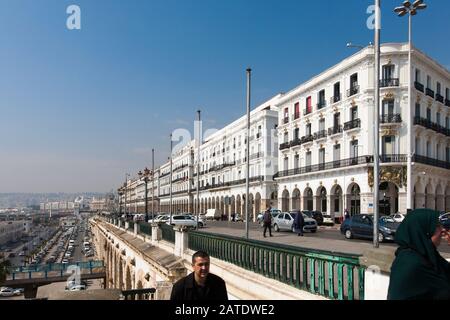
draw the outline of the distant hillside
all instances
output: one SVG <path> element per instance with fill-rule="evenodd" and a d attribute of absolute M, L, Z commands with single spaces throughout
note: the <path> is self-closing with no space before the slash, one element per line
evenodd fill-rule
<path fill-rule="evenodd" d="M 78 193 L 74 194 L 66 193 L 0 193 L 0 208 L 13 208 L 20 207 L 39 206 L 41 202 L 54 201 L 72 201 L 78 196 L 83 196 L 88 199 L 94 197 L 104 197 L 107 193 L 92 193 L 88 192 L 86 193 Z"/>

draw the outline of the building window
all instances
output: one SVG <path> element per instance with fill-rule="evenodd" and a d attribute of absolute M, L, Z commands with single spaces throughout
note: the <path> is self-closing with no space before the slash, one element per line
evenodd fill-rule
<path fill-rule="evenodd" d="M 334 116 L 333 122 L 334 128 L 338 128 L 340 125 L 340 113 L 335 113 Z"/>
<path fill-rule="evenodd" d="M 427 76 L 427 88 L 431 89 L 432 85 L 431 81 L 431 77 L 429 76 Z"/>
<path fill-rule="evenodd" d="M 358 74 L 356 73 L 352 75 L 351 74 L 350 81 L 350 87 L 352 88 L 356 88 L 358 85 Z"/>
<path fill-rule="evenodd" d="M 431 122 L 431 109 L 429 108 L 427 108 L 427 120 Z"/>
<path fill-rule="evenodd" d="M 286 108 L 284 110 L 284 124 L 288 123 L 289 119 L 289 110 L 290 109 Z"/>
<path fill-rule="evenodd" d="M 436 113 L 436 122 L 439 126 L 441 122 L 440 119 L 440 113 L 438 113 L 440 112 Z"/>
<path fill-rule="evenodd" d="M 358 107 L 356 106 L 354 107 L 352 107 L 350 111 L 351 113 L 351 121 L 353 121 L 357 119 L 358 119 Z"/>
<path fill-rule="evenodd" d="M 436 159 L 439 160 L 440 160 L 440 145 L 438 144 L 436 144 Z"/>
<path fill-rule="evenodd" d="M 446 129 L 450 129 L 450 126 L 449 117 L 446 117 L 445 123 L 446 125 Z"/>
<path fill-rule="evenodd" d="M 333 102 L 337 102 L 340 101 L 341 97 L 340 86 L 340 82 L 338 82 L 334 84 L 334 91 L 333 98 L 334 96 Z"/>
<path fill-rule="evenodd" d="M 285 143 L 289 142 L 289 139 L 288 132 L 285 132 L 284 134 L 284 138 L 283 142 Z"/>
<path fill-rule="evenodd" d="M 350 143 L 350 157 L 353 158 L 357 158 L 358 156 L 358 140 L 352 140 Z"/>
<path fill-rule="evenodd" d="M 307 123 L 305 135 L 308 136 L 312 135 L 311 134 L 311 124 L 309 123 L 308 125 Z"/>
<path fill-rule="evenodd" d="M 382 114 L 385 115 L 392 116 L 394 113 L 394 100 L 383 100 L 382 109 Z"/>
<path fill-rule="evenodd" d="M 446 88 L 446 99 L 449 100 L 450 100 L 450 89 L 448 88 Z"/>
<path fill-rule="evenodd" d="M 326 103 L 325 102 L 325 90 L 321 90 L 320 92 L 319 90 L 318 97 L 318 109 L 320 109 L 324 107 L 325 107 Z"/>
<path fill-rule="evenodd" d="M 446 162 L 450 162 L 450 147 L 446 147 Z"/>
<path fill-rule="evenodd" d="M 305 163 L 307 167 L 310 167 L 311 165 L 311 151 L 307 151 L 309 152 L 306 152 L 306 156 L 305 161 L 307 163 Z"/>
<path fill-rule="evenodd" d="M 416 103 L 415 106 L 415 117 L 419 117 L 418 118 L 421 116 L 421 105 L 418 103 Z"/>
<path fill-rule="evenodd" d="M 299 156 L 297 153 L 294 158 L 294 169 L 298 169 L 299 167 Z"/>
<path fill-rule="evenodd" d="M 285 157 L 284 160 L 284 170 L 288 170 L 289 169 L 288 164 L 288 159 L 289 161 L 288 157 Z"/>
<path fill-rule="evenodd" d="M 312 103 L 311 96 L 309 97 L 307 97 L 306 102 L 306 114 L 308 114 L 312 112 Z"/>
<path fill-rule="evenodd" d="M 382 139 L 382 151 L 383 155 L 391 155 L 395 154 L 395 137 L 393 136 L 384 136 Z"/>
<path fill-rule="evenodd" d="M 420 147 L 420 139 L 421 138 L 417 137 L 415 139 L 415 154 L 419 155 L 421 154 Z"/>
<path fill-rule="evenodd" d="M 384 65 L 382 68 L 382 79 L 385 80 L 390 80 L 394 78 L 395 65 L 391 64 L 387 64 L 389 65 Z"/>
<path fill-rule="evenodd" d="M 441 84 L 438 82 L 437 81 L 436 90 L 437 94 L 440 95 L 441 93 Z"/>
<path fill-rule="evenodd" d="M 426 146 L 426 157 L 430 158 L 431 156 L 431 144 L 428 140 Z"/>
<path fill-rule="evenodd" d="M 336 144 L 338 145 L 334 145 L 333 152 L 333 160 L 336 161 L 340 161 L 341 159 L 341 148 L 340 144 Z"/>
<path fill-rule="evenodd" d="M 294 119 L 298 119 L 300 116 L 300 104 L 298 101 L 296 104 L 295 102 L 294 109 Z"/>
<path fill-rule="evenodd" d="M 299 128 L 296 128 L 294 131 L 294 140 L 298 140 L 299 138 Z"/>
<path fill-rule="evenodd" d="M 320 148 L 319 151 L 319 164 L 324 164 L 325 162 L 325 148 Z"/>
<path fill-rule="evenodd" d="M 421 72 L 420 70 L 416 68 L 415 73 L 415 81 L 419 83 L 421 83 Z"/>

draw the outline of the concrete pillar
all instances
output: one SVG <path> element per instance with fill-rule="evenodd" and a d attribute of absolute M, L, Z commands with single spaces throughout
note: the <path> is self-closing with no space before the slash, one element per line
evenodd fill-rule
<path fill-rule="evenodd" d="M 156 293 L 155 300 L 170 300 L 170 297 L 173 285 L 170 281 L 158 281 L 156 284 Z"/>
<path fill-rule="evenodd" d="M 157 242 L 161 240 L 162 236 L 162 232 L 160 228 L 159 227 L 158 223 L 153 223 L 151 224 L 152 232 L 152 244 L 156 244 Z"/>
<path fill-rule="evenodd" d="M 403 191 L 399 191 L 399 196 L 398 194 L 399 200 L 399 207 L 398 209 L 400 213 L 406 214 L 407 208 L 407 203 L 406 199 L 407 197 L 407 193 Z"/>
<path fill-rule="evenodd" d="M 187 250 L 188 246 L 188 234 L 187 230 L 183 227 L 174 227 L 175 233 L 175 240 L 174 255 L 182 258 L 184 255 L 185 250 Z"/>
<path fill-rule="evenodd" d="M 128 230 L 129 226 L 129 222 L 127 220 L 125 223 L 125 230 Z"/>
<path fill-rule="evenodd" d="M 138 236 L 137 235 L 139 231 L 139 225 L 140 224 L 136 223 L 134 225 L 134 236 Z"/>

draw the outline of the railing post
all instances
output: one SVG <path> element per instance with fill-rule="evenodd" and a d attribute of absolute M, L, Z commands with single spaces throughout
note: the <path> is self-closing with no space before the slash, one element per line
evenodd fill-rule
<path fill-rule="evenodd" d="M 175 238 L 174 255 L 178 257 L 183 257 L 185 251 L 188 247 L 188 234 L 187 229 L 186 229 L 182 227 L 174 227 L 175 234 Z"/>
<path fill-rule="evenodd" d="M 138 229 L 140 225 L 139 223 L 135 223 L 134 226 L 134 236 L 137 236 L 138 232 L 139 234 L 139 229 Z"/>
<path fill-rule="evenodd" d="M 160 228 L 159 227 L 158 223 L 152 223 L 151 225 L 152 231 L 151 238 L 152 244 L 155 244 L 161 240 L 162 236 L 162 232 Z"/>

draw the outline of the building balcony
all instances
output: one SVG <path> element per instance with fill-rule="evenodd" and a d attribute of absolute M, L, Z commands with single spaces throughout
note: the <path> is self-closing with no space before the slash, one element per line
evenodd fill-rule
<path fill-rule="evenodd" d="M 347 97 L 350 97 L 359 93 L 360 87 L 359 85 L 354 85 L 354 86 L 347 90 Z"/>
<path fill-rule="evenodd" d="M 302 144 L 310 142 L 312 142 L 314 139 L 313 135 L 309 134 L 305 136 L 304 136 L 301 138 Z"/>
<path fill-rule="evenodd" d="M 306 108 L 305 110 L 304 108 L 303 115 L 305 116 L 312 113 L 312 109 L 311 111 L 312 108 Z"/>
<path fill-rule="evenodd" d="M 415 83 L 414 81 L 414 85 L 416 89 L 417 90 L 423 93 L 424 93 L 425 89 L 424 91 L 424 85 L 416 81 Z"/>
<path fill-rule="evenodd" d="M 324 138 L 328 137 L 327 136 L 327 131 L 325 130 L 321 130 L 317 132 L 314 135 L 314 140 L 318 140 Z"/>
<path fill-rule="evenodd" d="M 383 124 L 401 123 L 402 123 L 401 115 L 399 114 L 388 114 L 386 115 L 382 115 L 380 118 L 380 123 Z"/>
<path fill-rule="evenodd" d="M 408 156 L 404 154 L 382 154 L 384 155 L 380 155 L 380 162 L 383 163 L 402 163 L 407 162 L 407 160 Z"/>
<path fill-rule="evenodd" d="M 320 163 L 315 165 L 308 165 L 303 167 L 286 170 L 278 172 L 273 178 L 278 178 L 304 174 L 309 173 L 319 172 L 321 171 L 334 169 L 341 168 L 358 165 L 373 163 L 373 156 L 360 156 L 362 157 L 357 157 L 334 161 L 324 163 Z"/>
<path fill-rule="evenodd" d="M 337 125 L 339 126 L 334 126 L 328 129 L 328 134 L 329 136 L 341 133 L 343 132 L 342 125 Z"/>
<path fill-rule="evenodd" d="M 296 120 L 300 118 L 300 113 L 298 112 L 299 113 L 294 113 L 293 116 L 293 120 Z"/>
<path fill-rule="evenodd" d="M 439 160 L 431 158 L 425 156 L 417 155 L 413 155 L 412 161 L 415 162 L 423 164 L 429 165 L 446 169 L 450 169 L 450 162 L 444 161 Z"/>
<path fill-rule="evenodd" d="M 432 89 L 428 88 L 426 88 L 426 92 L 425 92 L 427 96 L 429 96 L 433 98 L 434 100 L 435 96 L 435 93 Z"/>
<path fill-rule="evenodd" d="M 252 160 L 260 158 L 264 156 L 264 153 L 262 152 L 259 152 L 255 153 L 251 155 L 250 156 L 250 160 Z"/>
<path fill-rule="evenodd" d="M 444 104 L 444 97 L 442 95 L 438 94 L 437 93 L 435 98 L 436 100 L 437 101 Z"/>
<path fill-rule="evenodd" d="M 326 101 L 320 101 L 317 105 L 317 109 L 319 110 L 326 107 Z"/>
<path fill-rule="evenodd" d="M 301 139 L 297 138 L 295 139 L 290 142 L 290 145 L 291 147 L 300 146 L 302 143 Z"/>
<path fill-rule="evenodd" d="M 449 107 L 450 107 L 450 100 L 449 99 L 445 99 L 445 105 Z"/>
<path fill-rule="evenodd" d="M 426 128 L 442 134 L 448 136 L 450 136 L 450 129 L 446 128 L 427 119 L 419 117 L 415 117 L 414 120 L 414 125 L 419 125 Z"/>
<path fill-rule="evenodd" d="M 331 97 L 330 100 L 330 104 L 333 104 L 338 102 L 341 101 L 341 95 L 340 93 L 336 95 Z"/>
<path fill-rule="evenodd" d="M 290 147 L 290 142 L 286 142 L 281 144 L 280 145 L 279 150 L 283 150 L 291 148 Z"/>
<path fill-rule="evenodd" d="M 381 88 L 390 87 L 398 87 L 399 85 L 399 78 L 391 78 L 389 79 L 381 79 L 380 82 L 380 86 Z"/>
<path fill-rule="evenodd" d="M 289 117 L 285 117 L 284 119 L 283 117 L 283 124 L 285 124 L 289 123 Z"/>
<path fill-rule="evenodd" d="M 239 179 L 241 180 L 236 180 L 228 182 L 216 183 L 212 184 L 208 184 L 199 188 L 201 191 L 214 189 L 223 188 L 246 183 L 246 179 Z M 263 182 L 264 180 L 264 176 L 257 176 L 253 177 L 250 177 L 249 180 L 250 183 L 255 182 Z"/>
<path fill-rule="evenodd" d="M 351 130 L 351 129 L 360 128 L 361 124 L 361 120 L 358 118 L 359 119 L 355 119 L 348 122 L 344 123 L 344 131 Z"/>

